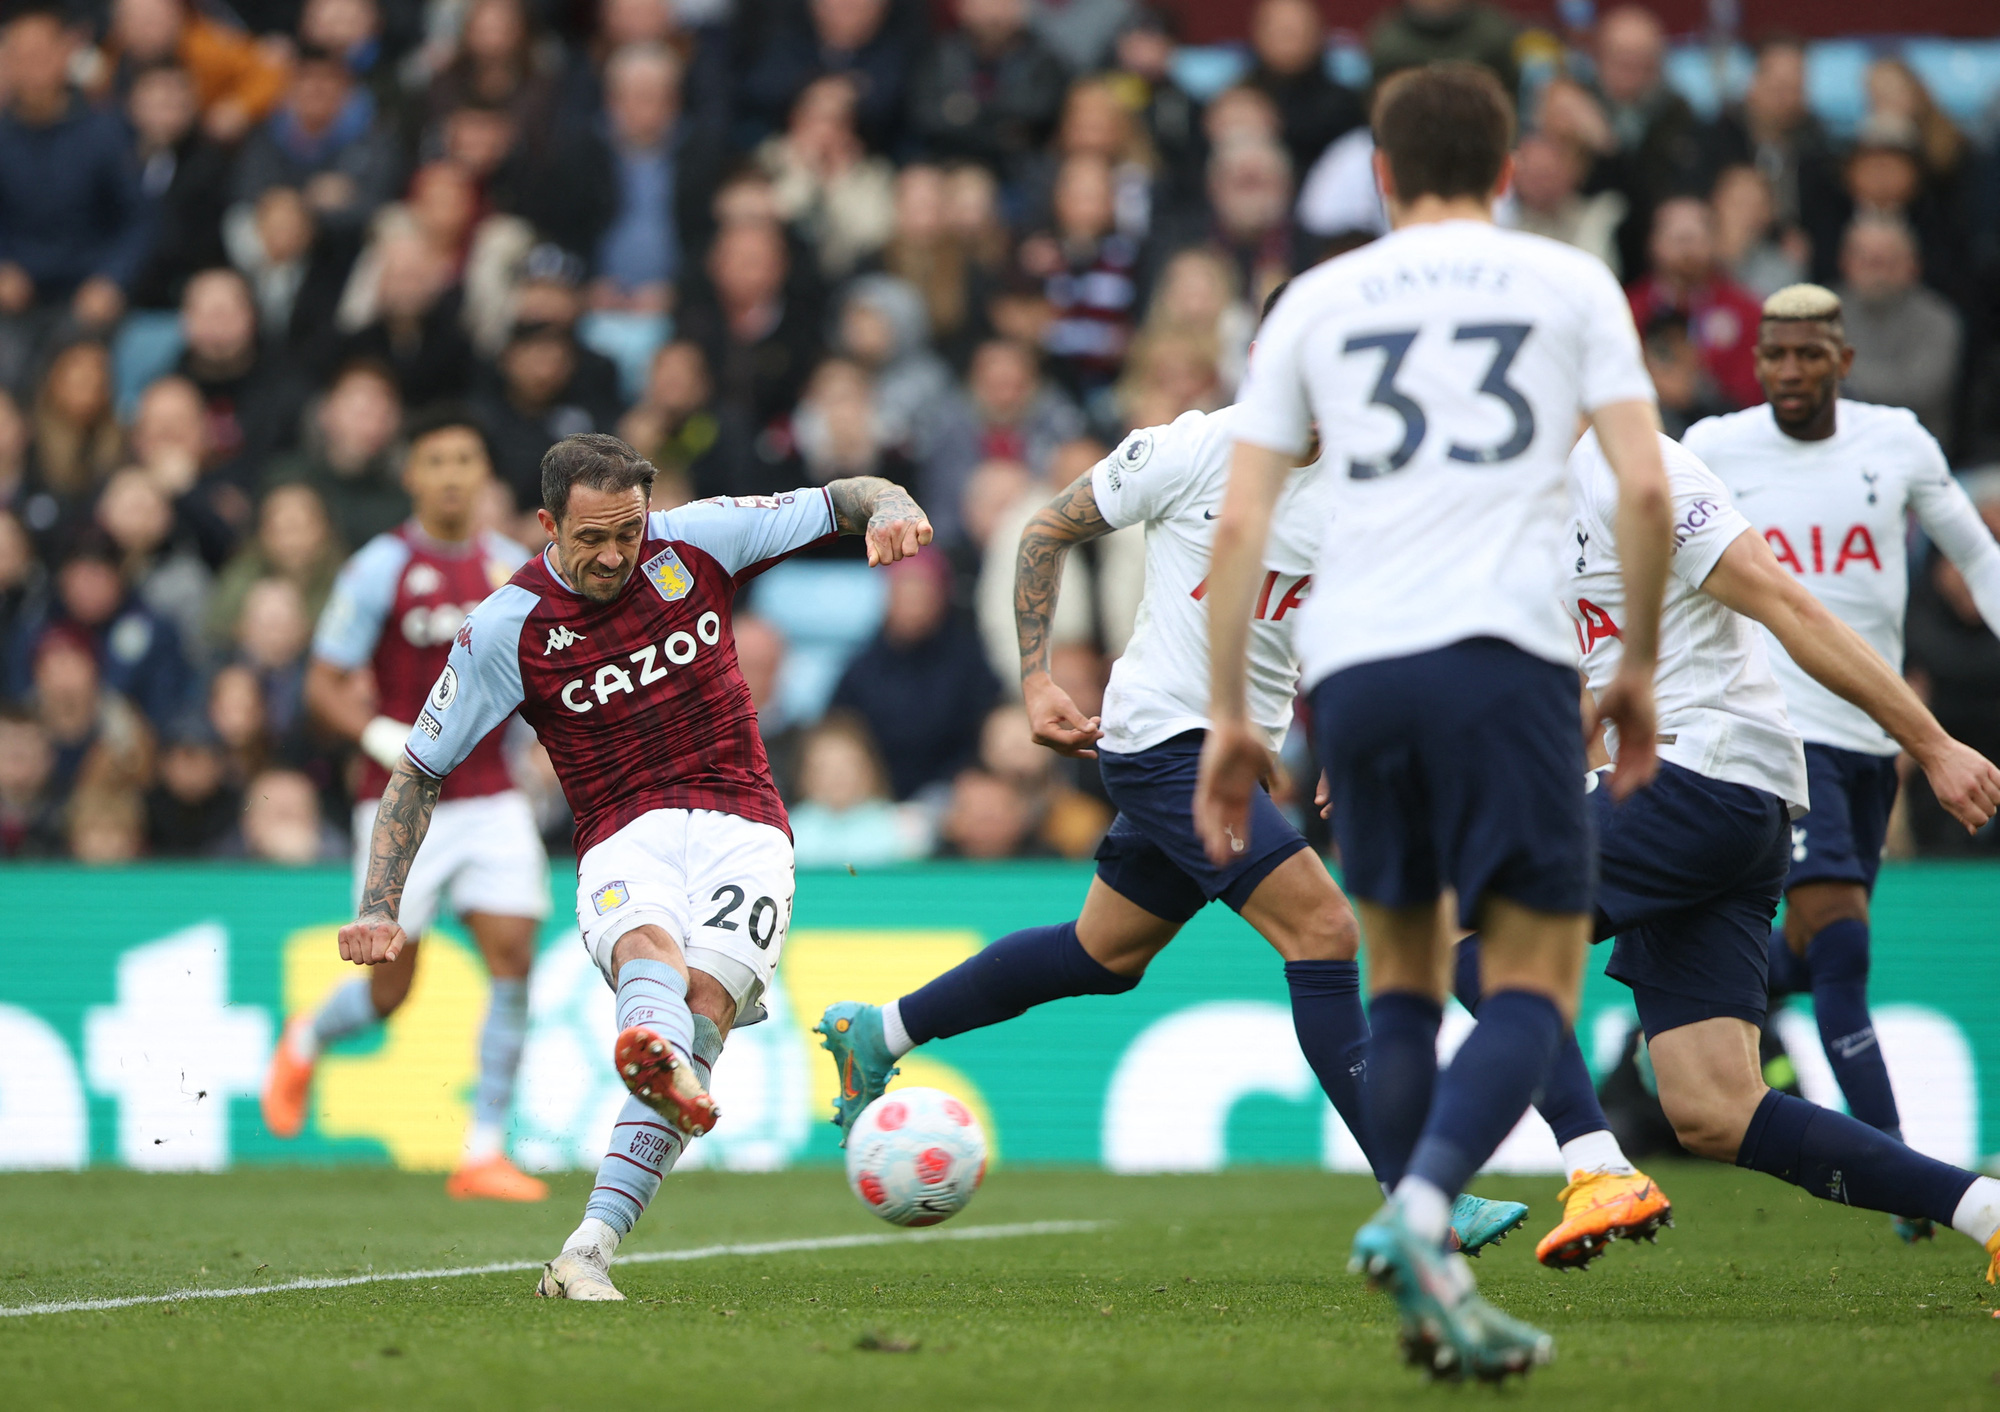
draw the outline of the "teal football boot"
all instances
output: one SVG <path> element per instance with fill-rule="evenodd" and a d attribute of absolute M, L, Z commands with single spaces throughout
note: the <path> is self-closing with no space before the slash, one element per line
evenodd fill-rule
<path fill-rule="evenodd" d="M 1447 1252 L 1411 1231 L 1400 1209 L 1390 1203 L 1379 1210 L 1356 1234 L 1349 1267 L 1395 1299 L 1402 1322 L 1399 1339 L 1406 1361 L 1425 1370 L 1432 1378 L 1497 1380 L 1547 1362 L 1554 1351 L 1551 1337 L 1501 1313 L 1478 1296 L 1464 1256 Z"/>
<path fill-rule="evenodd" d="M 1905 1244 L 1914 1245 L 1923 1240 L 1935 1240 L 1935 1225 L 1928 1217 L 1905 1217 L 1897 1216 L 1892 1218 L 1892 1228 L 1896 1236 Z"/>
<path fill-rule="evenodd" d="M 837 1002 L 827 1008 L 814 1031 L 823 1036 L 822 1047 L 833 1056 L 840 1081 L 835 1101 L 836 1114 L 832 1121 L 842 1130 L 842 1147 L 855 1118 L 885 1092 L 887 1082 L 899 1072 L 885 1042 L 880 1007 L 856 1002 Z"/>
<path fill-rule="evenodd" d="M 1487 1247 L 1496 1244 L 1523 1224 L 1529 1213 L 1528 1205 L 1516 1202 L 1489 1200 L 1463 1193 L 1454 1201 L 1446 1249 L 1455 1249 L 1468 1256 L 1476 1257 Z"/>

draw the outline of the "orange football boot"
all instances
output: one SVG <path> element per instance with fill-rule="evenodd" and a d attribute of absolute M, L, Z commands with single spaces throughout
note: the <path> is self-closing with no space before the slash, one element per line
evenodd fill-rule
<path fill-rule="evenodd" d="M 446 1189 L 450 1196 L 458 1200 L 479 1199 L 520 1202 L 543 1201 L 549 1193 L 546 1183 L 521 1171 L 502 1153 L 485 1158 L 465 1161 L 448 1178 Z"/>
<path fill-rule="evenodd" d="M 636 1025 L 623 1031 L 615 1041 L 614 1056 L 617 1073 L 630 1092 L 687 1136 L 700 1136 L 713 1129 L 720 1112 L 694 1072 L 692 1064 L 684 1061 L 678 1052 L 655 1032 Z"/>
<path fill-rule="evenodd" d="M 1656 1183 L 1642 1173 L 1619 1174 L 1594 1172 L 1577 1174 L 1559 1195 L 1565 1204 L 1563 1221 L 1540 1241 L 1535 1255 L 1542 1264 L 1554 1269 L 1582 1269 L 1603 1252 L 1614 1239 L 1655 1239 L 1659 1228 L 1672 1225 L 1671 1204 Z"/>
<path fill-rule="evenodd" d="M 273 1052 L 260 1100 L 262 1115 L 268 1129 L 279 1138 L 297 1138 L 304 1125 L 315 1061 L 302 1056 L 293 1042 L 299 1027 L 311 1023 L 307 1017 L 299 1017 L 287 1024 Z"/>

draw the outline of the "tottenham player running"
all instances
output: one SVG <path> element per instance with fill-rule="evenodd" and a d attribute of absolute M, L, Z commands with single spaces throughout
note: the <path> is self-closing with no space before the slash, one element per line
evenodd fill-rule
<path fill-rule="evenodd" d="M 1257 845 L 1249 804 L 1267 752 L 1245 711 L 1245 647 L 1266 535 L 1285 475 L 1316 424 L 1325 443 L 1329 510 L 1298 632 L 1349 890 L 1359 903 L 1373 992 L 1365 1097 L 1375 1155 L 1396 1181 L 1391 1199 L 1356 1235 L 1353 1263 L 1396 1297 L 1407 1354 L 1446 1376 L 1499 1377 L 1548 1358 L 1552 1341 L 1480 1300 L 1464 1260 L 1441 1249 L 1451 1203 L 1543 1087 L 1575 1012 L 1589 928 L 1591 880 L 1575 650 L 1558 603 L 1569 505 L 1565 462 L 1580 415 L 1592 418 L 1618 472 L 1630 615 L 1625 666 L 1601 704 L 1632 742 L 1611 785 L 1623 797 L 1653 773 L 1652 663 L 1671 524 L 1651 389 L 1625 299 L 1602 262 L 1554 242 L 1492 226 L 1492 203 L 1508 181 L 1513 109 L 1494 78 L 1470 64 L 1438 64 L 1387 80 L 1374 105 L 1375 171 L 1395 228 L 1389 236 L 1299 276 L 1268 321 L 1248 379 L 1210 577 L 1213 705 L 1196 806 L 1203 837 L 1215 861 Z M 1479 1023 L 1442 1076 L 1434 1058 L 1451 947 L 1438 903 L 1454 888 L 1461 926 L 1482 930 L 1485 1000 Z"/>
<path fill-rule="evenodd" d="M 1606 971 L 1632 988 L 1663 1110 L 1689 1152 L 1774 1175 L 1825 1199 L 1949 1224 L 1987 1247 L 1989 1282 L 2000 1269 L 2000 1183 L 1928 1158 L 1855 1119 L 1767 1088 L 1757 1043 L 1766 1008 L 1767 941 L 1790 857 L 1791 821 L 1808 803 L 1807 749 L 1793 726 L 1766 651 L 1766 636 L 1781 646 L 1799 673 L 1863 714 L 1911 753 L 1948 809 L 1970 828 L 1983 824 L 2000 804 L 2000 769 L 1950 737 L 1875 649 L 1800 583 L 1732 504 L 1719 479 L 1684 447 L 1664 444 L 1675 501 L 1673 576 L 1662 616 L 1658 689 L 1660 770 L 1653 784 L 1619 804 L 1603 789 L 1592 795 L 1601 868 L 1596 923 L 1598 937 L 1617 936 Z M 1594 437 L 1585 437 L 1572 456 L 1576 498 L 1574 573 L 1566 597 L 1590 690 L 1603 693 L 1622 666 L 1623 585 L 1615 514 L 1617 484 Z M 1550 1093 L 1555 1102 L 1596 1111 L 1586 1078 L 1579 1092 Z"/>
<path fill-rule="evenodd" d="M 1019 549 L 1015 601 L 1024 697 L 1037 741 L 1066 755 L 1098 758 L 1106 790 L 1120 812 L 1098 850 L 1098 871 L 1075 920 L 1013 932 L 917 990 L 880 1007 L 844 1001 L 829 1007 L 818 1026 L 842 1079 L 834 1119 L 844 1129 L 885 1090 L 897 1060 L 920 1044 L 1012 1019 L 1031 1007 L 1069 996 L 1126 993 L 1191 917 L 1218 898 L 1240 913 L 1283 957 L 1298 1042 L 1330 1100 L 1365 1148 L 1358 1085 L 1368 1027 L 1360 995 L 1352 910 L 1323 866 L 1261 788 L 1254 791 L 1251 846 L 1219 866 L 1210 863 L 1191 826 L 1196 765 L 1206 727 L 1206 575 L 1214 515 L 1227 479 L 1237 409 L 1226 408 L 1131 433 L 1113 453 L 1057 495 L 1025 528 Z M 1102 719 L 1086 718 L 1050 674 L 1048 638 L 1065 559 L 1072 548 L 1133 523 L 1146 527 L 1146 588 L 1131 641 L 1112 671 Z M 1289 726 L 1299 667 L 1292 651 L 1292 621 L 1309 590 L 1318 463 L 1291 472 L 1250 631 L 1251 719 L 1264 745 L 1276 750 Z M 1528 1208 L 1467 1195 L 1454 1205 L 1451 1237 L 1469 1253 L 1495 1242 L 1521 1223 Z"/>
<path fill-rule="evenodd" d="M 1910 514 L 1962 573 L 1987 625 L 2000 627 L 2000 549 L 1950 472 L 1940 447 L 1909 411 L 1840 399 L 1838 385 L 1853 363 L 1837 295 L 1817 285 L 1781 289 L 1766 302 L 1754 355 L 1769 404 L 1698 423 L 1684 442 L 1711 467 L 1765 535 L 1780 562 L 1892 665 L 1901 667 L 1907 590 L 1906 527 Z M 1770 938 L 1774 991 L 1810 990 L 1824 1049 L 1854 1117 L 1899 1138 L 1900 1118 L 1868 1009 L 1869 903 L 1897 785 L 1896 741 L 1862 711 L 1809 679 L 1780 644 L 1771 659 L 1805 744 L 1813 807 L 1793 832 L 1784 926 Z M 1907 1241 L 1927 1237 L 1928 1225 L 1898 1221 L 1897 1230 Z"/>
<path fill-rule="evenodd" d="M 912 556 L 930 539 L 930 526 L 906 492 L 883 479 L 861 476 L 778 496 L 705 501 L 652 515 L 646 509 L 656 469 L 617 438 L 590 433 L 559 441 L 542 460 L 542 524 L 553 542 L 468 617 L 403 749 L 377 815 L 359 918 L 339 931 L 341 956 L 362 965 L 393 963 L 408 943 L 396 913 L 445 780 L 495 726 L 518 708 L 545 746 L 576 818 L 578 923 L 585 946 L 617 995 L 616 1069 L 633 1096 L 621 1113 L 582 1224 L 544 1271 L 539 1294 L 585 1300 L 622 1299 L 608 1276 L 609 1261 L 689 1139 L 710 1130 L 717 1118 L 706 1080 L 734 1021 L 755 1022 L 789 927 L 793 896 L 792 853 L 784 808 L 772 783 L 749 691 L 737 667 L 730 615 L 741 584 L 792 552 L 837 533 L 866 534 L 871 564 Z"/>
<path fill-rule="evenodd" d="M 441 793 L 433 824 L 412 866 L 396 920 L 412 942 L 394 961 L 337 988 L 311 1014 L 293 1019 L 276 1047 L 261 1099 L 266 1126 L 283 1138 L 302 1130 L 315 1062 L 324 1045 L 385 1020 L 406 998 L 416 971 L 419 938 L 447 904 L 462 920 L 492 975 L 489 1007 L 478 1042 L 479 1075 L 462 1160 L 446 1184 L 453 1197 L 540 1201 L 548 1188 L 509 1162 L 502 1147 L 527 1025 L 528 978 L 538 928 L 549 911 L 547 861 L 529 806 L 510 778 L 502 752 L 503 721 L 476 744 Z M 368 542 L 343 568 L 317 628 L 304 690 L 308 709 L 324 729 L 360 744 L 363 758 L 354 817 L 356 900 L 363 893 L 366 848 L 382 791 L 466 615 L 530 557 L 521 545 L 471 528 L 477 500 L 492 474 L 484 436 L 464 410 L 441 406 L 419 415 L 408 430 L 403 482 L 414 507 L 409 522 Z"/>

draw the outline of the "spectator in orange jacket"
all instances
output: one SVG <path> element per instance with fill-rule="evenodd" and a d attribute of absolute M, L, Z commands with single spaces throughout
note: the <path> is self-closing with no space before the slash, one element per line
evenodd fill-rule
<path fill-rule="evenodd" d="M 108 83 L 122 93 L 136 71 L 163 63 L 175 63 L 187 71 L 193 84 L 205 131 L 217 142 L 234 143 L 271 113 L 285 92 L 289 68 L 280 50 L 237 28 L 196 11 L 184 0 L 116 0 L 105 48 Z"/>

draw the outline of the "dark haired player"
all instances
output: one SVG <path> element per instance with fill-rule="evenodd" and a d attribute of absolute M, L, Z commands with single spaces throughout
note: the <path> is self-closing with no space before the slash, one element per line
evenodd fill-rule
<path fill-rule="evenodd" d="M 446 1186 L 455 1197 L 532 1201 L 546 1197 L 546 1184 L 518 1170 L 504 1154 L 504 1140 L 527 1023 L 529 974 L 537 932 L 548 911 L 547 861 L 530 807 L 513 783 L 502 755 L 503 720 L 477 742 L 443 791 L 425 845 L 413 861 L 397 919 L 412 943 L 392 962 L 334 989 L 311 1014 L 292 1019 L 275 1049 L 261 1100 L 266 1125 L 279 1137 L 295 1137 L 303 1128 L 314 1067 L 324 1045 L 382 1022 L 404 1002 L 416 972 L 419 938 L 446 906 L 462 919 L 492 975 L 489 1006 L 479 1039 L 477 1086 L 462 1159 Z M 366 852 L 381 792 L 467 615 L 530 556 L 524 547 L 473 526 L 479 497 L 493 476 L 484 436 L 464 410 L 440 406 L 419 415 L 408 428 L 403 482 L 414 507 L 408 522 L 371 540 L 344 565 L 316 630 L 305 686 L 306 706 L 322 729 L 360 744 L 363 758 L 353 825 L 356 843 L 355 898 L 363 893 Z"/>
<path fill-rule="evenodd" d="M 1207 705 L 1206 579 L 1215 514 L 1227 477 L 1237 409 L 1223 409 L 1132 432 L 1111 454 L 1055 497 L 1025 528 L 1018 553 L 1015 605 L 1024 695 L 1037 741 L 1061 753 L 1098 758 L 1106 788 L 1120 812 L 1098 850 L 1098 871 L 1075 920 L 1012 932 L 917 990 L 879 1007 L 844 1000 L 829 1007 L 817 1028 L 840 1073 L 835 1120 L 844 1130 L 885 1088 L 899 1058 L 920 1044 L 1012 1019 L 1030 1007 L 1070 996 L 1129 992 L 1188 920 L 1216 899 L 1240 913 L 1282 955 L 1298 1041 L 1327 1096 L 1365 1150 L 1359 1076 L 1369 1028 L 1360 998 L 1353 911 L 1317 857 L 1259 787 L 1253 804 L 1255 846 L 1213 866 L 1194 831 L 1191 806 Z M 1069 550 L 1132 523 L 1146 527 L 1146 588 L 1132 640 L 1113 670 L 1102 718 L 1086 718 L 1049 674 L 1048 630 Z M 1290 724 L 1298 674 L 1291 626 L 1310 589 L 1319 464 L 1316 458 L 1291 473 L 1251 632 L 1252 717 L 1263 742 L 1275 749 Z M 1453 1205 L 1450 1240 L 1469 1253 L 1490 1245 L 1521 1224 L 1527 1207 L 1462 1195 Z"/>
<path fill-rule="evenodd" d="M 1311 595 L 1297 627 L 1348 889 L 1359 905 L 1372 991 L 1364 1100 L 1372 1154 L 1394 1186 L 1389 1202 L 1356 1234 L 1352 1263 L 1396 1298 L 1406 1354 L 1443 1376 L 1500 1377 L 1548 1359 L 1553 1341 L 1480 1300 L 1463 1257 L 1443 1252 L 1451 1204 L 1544 1087 L 1575 1015 L 1589 933 L 1592 880 L 1574 640 L 1559 605 L 1569 514 L 1566 460 L 1580 417 L 1594 424 L 1613 465 L 1629 617 L 1624 664 L 1599 701 L 1630 745 L 1609 785 L 1622 798 L 1647 783 L 1655 769 L 1652 675 L 1671 521 L 1652 390 L 1624 294 L 1600 261 L 1550 240 L 1494 227 L 1491 206 L 1509 178 L 1513 107 L 1491 74 L 1468 64 L 1435 64 L 1387 80 L 1374 105 L 1375 171 L 1394 228 L 1389 236 L 1299 275 L 1264 326 L 1243 398 L 1210 576 L 1212 706 L 1195 814 L 1214 862 L 1258 846 L 1251 806 L 1267 752 L 1246 711 L 1246 646 L 1266 539 L 1289 468 L 1319 428 L 1328 489 Z M 1441 1076 L 1434 1059 L 1452 945 L 1439 904 L 1453 890 L 1461 926 L 1482 932 L 1485 999 L 1477 1026 Z"/>
<path fill-rule="evenodd" d="M 730 617 L 743 583 L 798 549 L 836 534 L 866 534 L 871 564 L 914 556 L 932 535 L 928 521 L 903 489 L 876 477 L 855 477 L 780 495 L 702 501 L 656 514 L 646 509 L 656 469 L 617 438 L 589 433 L 559 441 L 542 459 L 542 524 L 553 542 L 470 614 L 408 737 L 377 816 L 359 919 L 340 930 L 341 956 L 362 965 L 392 964 L 408 944 L 396 910 L 446 781 L 495 726 L 517 710 L 537 730 L 576 818 L 577 914 L 583 942 L 617 996 L 616 1070 L 633 1096 L 621 1112 L 582 1223 L 542 1275 L 541 1295 L 589 1300 L 620 1300 L 608 1264 L 688 1140 L 710 1130 L 717 1118 L 706 1080 L 733 1022 L 755 1023 L 790 923 L 794 866 L 786 813 L 771 778 L 748 688 L 738 668 Z"/>
<path fill-rule="evenodd" d="M 1697 423 L 1684 443 L 1712 468 L 1766 538 L 1778 561 L 1891 664 L 1902 666 L 1908 581 L 1907 524 L 1911 515 L 1960 571 L 1986 623 L 2000 628 L 2000 552 L 1934 440 L 1909 410 L 1843 400 L 1838 388 L 1855 355 L 1845 342 L 1840 301 L 1834 292 L 1812 284 L 1778 290 L 1764 305 L 1754 360 L 1768 404 Z M 1812 808 L 1793 828 L 1784 925 L 1769 938 L 1772 987 L 1777 994 L 1809 990 L 1826 1055 L 1854 1117 L 1900 1139 L 1900 1116 L 1868 1008 L 1870 900 L 1897 785 L 1898 742 L 1864 712 L 1811 679 L 1777 641 L 1769 641 L 1772 661 L 1806 750 Z M 1897 1218 L 1897 1233 L 1910 1242 L 1932 1235 L 1931 1223 Z"/>

